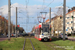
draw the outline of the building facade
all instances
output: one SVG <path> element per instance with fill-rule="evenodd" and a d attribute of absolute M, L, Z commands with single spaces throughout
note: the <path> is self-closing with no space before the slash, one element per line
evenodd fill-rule
<path fill-rule="evenodd" d="M 63 20 L 62 16 L 56 16 L 52 18 L 51 21 L 51 34 L 59 36 L 57 35 L 61 33 L 62 33 L 63 27 Z M 49 18 L 48 20 L 45 21 L 48 22 L 49 22 Z"/>
<path fill-rule="evenodd" d="M 66 13 L 65 22 L 65 33 L 68 34 L 75 33 L 75 7 L 74 7 L 70 9 L 69 8 L 67 15 Z M 63 17 L 61 16 L 55 16 L 55 17 L 51 19 L 51 25 L 52 29 L 51 33 L 57 34 L 62 33 L 63 33 L 63 21 Z M 48 20 L 45 21 L 48 22 L 49 22 L 49 18 Z M 60 17 L 61 17 L 62 17 L 61 19 Z"/>
<path fill-rule="evenodd" d="M 69 9 L 67 14 L 66 15 L 66 23 L 65 21 L 66 26 L 65 24 L 66 28 L 64 29 L 66 29 L 66 33 L 69 34 L 71 34 L 74 30 L 75 32 L 75 7 L 74 7 L 70 9 Z"/>

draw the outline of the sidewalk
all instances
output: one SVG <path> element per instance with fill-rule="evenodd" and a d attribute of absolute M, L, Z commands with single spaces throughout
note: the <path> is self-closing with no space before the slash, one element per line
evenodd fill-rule
<path fill-rule="evenodd" d="M 75 39 L 75 37 L 67 37 L 70 39 Z"/>
<path fill-rule="evenodd" d="M 3 41 L 7 39 L 7 37 L 2 35 L 0 37 L 0 41 Z"/>
<path fill-rule="evenodd" d="M 68 40 L 75 41 L 75 37 L 68 37 Z"/>

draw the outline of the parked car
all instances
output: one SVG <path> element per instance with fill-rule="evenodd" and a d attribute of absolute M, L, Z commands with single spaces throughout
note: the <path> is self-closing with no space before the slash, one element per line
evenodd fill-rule
<path fill-rule="evenodd" d="M 30 35 L 26 33 L 21 36 L 28 36 Z"/>
<path fill-rule="evenodd" d="M 20 33 L 17 35 L 22 36 L 23 33 Z"/>
<path fill-rule="evenodd" d="M 14 33 L 10 34 L 10 37 L 15 37 L 16 35 L 17 34 Z M 8 33 L 7 36 L 8 38 Z"/>
<path fill-rule="evenodd" d="M 17 34 L 13 33 L 10 35 L 15 37 L 16 35 Z"/>
<path fill-rule="evenodd" d="M 59 38 L 63 39 L 63 33 L 60 33 L 59 36 Z M 65 35 L 65 39 L 68 39 L 68 37 L 66 33 Z"/>
<path fill-rule="evenodd" d="M 19 36 L 30 36 L 26 33 L 19 33 Z"/>
<path fill-rule="evenodd" d="M 34 36 L 33 32 L 31 35 L 30 33 L 30 36 Z"/>

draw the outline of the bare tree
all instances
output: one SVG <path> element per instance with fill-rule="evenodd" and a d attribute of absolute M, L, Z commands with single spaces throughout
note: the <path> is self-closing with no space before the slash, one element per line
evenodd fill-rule
<path fill-rule="evenodd" d="M 63 8 L 61 7 L 59 7 L 56 13 L 53 14 L 56 16 L 60 16 L 61 15 L 62 17 L 63 13 Z"/>

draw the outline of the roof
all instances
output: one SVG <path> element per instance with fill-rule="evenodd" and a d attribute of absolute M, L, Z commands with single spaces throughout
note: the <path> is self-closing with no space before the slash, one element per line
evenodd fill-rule
<path fill-rule="evenodd" d="M 66 15 L 73 12 L 74 11 L 75 11 L 75 9 L 73 10 L 71 10 L 71 11 L 66 14 Z"/>
<path fill-rule="evenodd" d="M 50 20 L 48 19 L 45 21 L 48 22 Z"/>
<path fill-rule="evenodd" d="M 56 18 L 61 16 L 56 16 L 52 18 L 51 19 L 52 22 L 54 18 L 55 20 Z M 48 19 L 45 21 L 48 22 L 50 20 Z M 63 17 L 62 15 L 61 17 Z"/>

